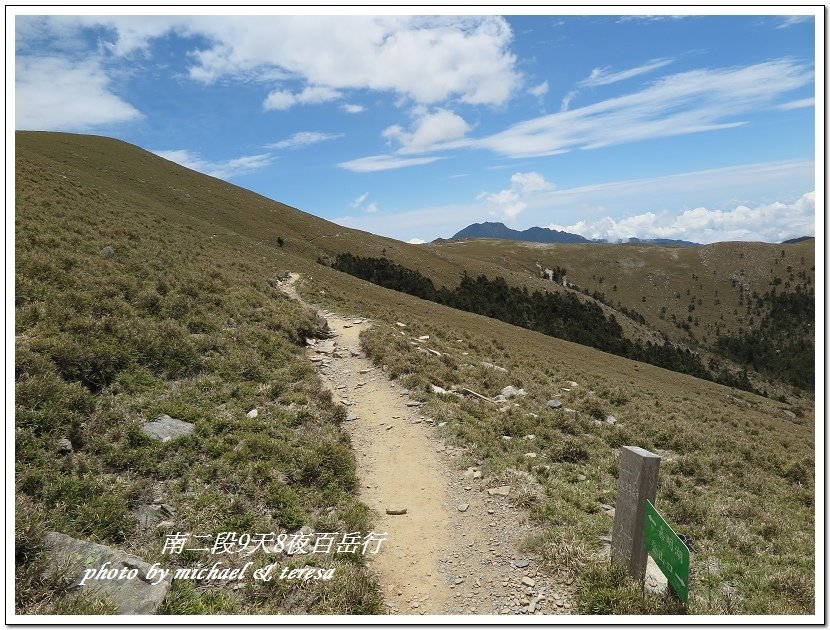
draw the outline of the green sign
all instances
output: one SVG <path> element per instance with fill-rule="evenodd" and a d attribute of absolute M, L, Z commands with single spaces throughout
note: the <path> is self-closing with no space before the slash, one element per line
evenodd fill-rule
<path fill-rule="evenodd" d="M 689 550 L 654 507 L 647 499 L 645 508 L 644 541 L 646 550 L 656 563 L 666 577 L 674 593 L 684 602 L 688 602 L 689 560 Z"/>

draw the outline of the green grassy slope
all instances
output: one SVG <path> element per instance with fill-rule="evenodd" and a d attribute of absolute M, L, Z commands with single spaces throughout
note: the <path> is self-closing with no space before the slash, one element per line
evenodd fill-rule
<path fill-rule="evenodd" d="M 123 548 L 149 561 L 175 567 L 216 561 L 208 554 L 161 555 L 166 534 L 181 530 L 197 534 L 291 532 L 306 524 L 320 531 L 370 531 L 370 514 L 356 499 L 355 464 L 346 433 L 339 426 L 345 415 L 321 387 L 315 371 L 303 356 L 302 341 L 318 327 L 316 316 L 284 297 L 275 283 L 301 260 L 227 229 L 254 195 L 241 195 L 234 205 L 210 191 L 227 187 L 114 141 L 72 136 L 18 134 L 16 182 L 16 428 L 17 606 L 24 613 L 104 611 L 93 603 L 58 596 L 62 586 L 42 584 L 39 539 L 49 529 Z M 363 565 L 334 555 L 328 562 L 337 568 L 337 586 L 249 581 L 244 589 L 204 588 L 177 581 L 162 613 L 377 613 L 380 598 Z M 163 413 L 195 424 L 195 434 L 166 443 L 152 441 L 138 427 Z M 133 510 L 157 499 L 177 509 L 168 527 L 140 529 Z M 75 452 L 60 456 L 57 441 L 70 438 Z M 274 557 L 261 554 L 253 557 L 259 565 L 269 564 Z M 181 200 L 200 196 L 197 210 Z M 291 212 L 273 203 L 273 216 Z M 245 555 L 234 555 L 230 562 L 244 562 Z M 168 182 L 182 180 L 177 192 Z M 254 407 L 259 417 L 245 416 Z"/>
<path fill-rule="evenodd" d="M 543 554 L 552 569 L 570 573 L 580 583 L 582 612 L 650 612 L 674 610 L 670 602 L 647 596 L 606 567 L 600 537 L 610 534 L 611 520 L 599 506 L 615 501 L 618 447 L 634 443 L 663 455 L 657 504 L 676 528 L 694 539 L 691 612 L 804 613 L 813 608 L 814 410 L 809 398 L 790 405 L 624 359 L 377 287 L 318 264 L 316 259 L 345 251 L 387 256 L 449 285 L 464 270 L 542 283 L 519 268 L 505 275 L 501 262 L 476 262 L 476 256 L 407 245 L 334 225 L 113 140 L 60 134 L 17 134 L 16 272 L 17 604 L 23 612 L 78 611 L 93 605 L 67 600 L 39 580 L 37 533 L 48 528 L 126 548 L 152 562 L 160 559 L 162 532 L 138 530 L 130 509 L 159 495 L 177 508 L 176 520 L 192 530 L 295 528 L 306 522 L 317 529 L 366 529 L 372 518 L 354 498 L 354 464 L 337 412 L 301 352 L 299 341 L 317 325 L 312 315 L 283 298 L 274 285 L 288 270 L 301 272 L 304 297 L 341 312 L 376 318 L 376 325 L 362 340 L 373 360 L 428 402 L 426 410 L 445 424 L 446 439 L 466 444 L 489 476 L 515 486 L 512 500 L 531 510 L 545 535 L 525 543 Z M 241 590 L 175 588 L 164 612 L 373 612 L 380 602 L 360 563 L 340 563 L 338 570 L 346 578 L 322 600 L 314 589 L 284 590 L 252 584 Z M 161 413 L 195 422 L 196 433 L 182 442 L 150 443 L 136 428 Z M 513 407 L 427 393 L 431 384 L 464 386 L 492 397 L 508 384 L 528 391 Z M 410 338 L 426 334 L 441 357 L 419 351 Z M 68 436 L 77 450 L 71 457 L 58 457 L 54 442 Z M 544 405 L 555 397 L 574 413 L 552 412 Z M 480 365 L 483 360 L 505 367 L 507 374 Z M 244 417 L 256 405 L 259 418 Z"/>
<path fill-rule="evenodd" d="M 601 293 L 605 303 L 630 314 L 640 322 L 642 329 L 653 331 L 677 344 L 694 349 L 708 362 L 714 360 L 735 369 L 749 368 L 755 387 L 777 395 L 800 397 L 800 389 L 812 389 L 798 379 L 788 379 L 801 384 L 795 389 L 782 383 L 781 374 L 758 374 L 762 366 L 735 355 L 725 356 L 718 339 L 750 332 L 781 335 L 781 331 L 771 330 L 765 318 L 770 312 L 769 303 L 757 300 L 769 292 L 793 297 L 800 290 L 805 296 L 814 289 L 814 238 L 794 244 L 720 243 L 691 248 L 633 245 L 559 244 L 549 245 L 492 240 L 446 241 L 425 246 L 438 252 L 447 252 L 500 266 L 514 274 L 535 280 L 539 274 L 537 264 L 544 268 L 564 267 L 567 271 L 566 280 L 588 294 Z M 797 335 L 809 345 L 814 345 L 813 319 L 806 321 L 797 315 L 789 315 L 788 335 Z"/>

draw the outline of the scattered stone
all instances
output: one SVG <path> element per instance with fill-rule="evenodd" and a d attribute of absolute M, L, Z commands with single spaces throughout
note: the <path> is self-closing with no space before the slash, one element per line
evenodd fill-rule
<path fill-rule="evenodd" d="M 611 425 L 615 425 L 617 423 L 617 419 L 612 415 L 608 415 L 605 420 L 607 424 Z"/>
<path fill-rule="evenodd" d="M 386 512 L 387 515 L 403 515 L 407 514 L 407 508 L 386 508 L 385 512 Z"/>
<path fill-rule="evenodd" d="M 405 328 L 407 327 L 406 324 L 400 322 L 396 322 L 396 325 L 401 328 Z"/>
<path fill-rule="evenodd" d="M 787 416 L 791 418 L 796 418 L 797 416 L 795 413 L 789 410 L 783 410 L 783 413 Z"/>
<path fill-rule="evenodd" d="M 438 427 L 442 427 L 446 426 L 447 423 L 443 421 L 438 423 Z"/>
<path fill-rule="evenodd" d="M 70 440 L 66 438 L 62 438 L 57 441 L 57 452 L 60 454 L 67 454 L 73 452 L 73 446 Z"/>
<path fill-rule="evenodd" d="M 473 479 L 480 479 L 483 477 L 483 473 L 480 471 L 478 470 L 473 473 Z"/>
<path fill-rule="evenodd" d="M 557 400 L 552 399 L 547 401 L 547 406 L 552 409 L 557 409 L 561 407 L 561 402 Z"/>
<path fill-rule="evenodd" d="M 526 394 L 524 389 L 517 388 L 513 386 L 507 386 L 501 390 L 500 395 L 507 399 L 512 398 L 518 396 L 525 396 Z"/>
<path fill-rule="evenodd" d="M 424 335 L 419 337 L 418 336 L 418 341 L 426 341 L 430 339 L 430 336 L 428 335 Z"/>
<path fill-rule="evenodd" d="M 577 477 L 578 481 L 584 481 L 588 478 L 583 474 L 578 474 Z"/>
<path fill-rule="evenodd" d="M 425 402 L 417 401 L 410 401 L 406 402 L 406 407 L 418 407 L 422 406 Z"/>
<path fill-rule="evenodd" d="M 519 558 L 514 561 L 514 566 L 517 568 L 524 568 L 528 567 L 530 563 L 528 559 L 526 558 Z"/>
<path fill-rule="evenodd" d="M 115 251 L 110 245 L 106 245 L 101 249 L 101 253 L 105 255 L 110 258 L 115 256 Z"/>
<path fill-rule="evenodd" d="M 525 576 L 526 577 L 523 577 L 521 581 L 522 585 L 526 586 L 531 587 L 535 586 L 535 580 L 529 577 Z"/>
<path fill-rule="evenodd" d="M 159 505 L 150 505 L 142 504 L 137 506 L 134 512 L 137 519 L 138 528 L 147 529 L 154 526 L 161 518 Z"/>
<path fill-rule="evenodd" d="M 162 415 L 154 421 L 148 422 L 141 426 L 141 430 L 146 434 L 153 438 L 163 442 L 166 442 L 177 437 L 191 434 L 194 430 L 194 424 L 179 420 L 166 415 Z"/>
<path fill-rule="evenodd" d="M 525 454 L 526 459 L 527 458 L 535 458 L 537 457 L 537 453 L 533 452 L 529 452 Z"/>
<path fill-rule="evenodd" d="M 449 391 L 442 387 L 432 384 L 430 386 L 432 392 L 436 394 L 442 395 L 449 394 Z"/>
<path fill-rule="evenodd" d="M 509 371 L 508 370 L 504 368 L 491 363 L 486 362 L 482 362 L 481 365 L 486 368 L 493 369 L 497 371 L 499 371 L 503 373 L 507 373 Z"/>
<path fill-rule="evenodd" d="M 660 593 L 665 591 L 668 587 L 668 580 L 654 561 L 650 556 L 648 556 L 644 583 L 646 591 L 647 590 L 654 593 Z"/>
<path fill-rule="evenodd" d="M 356 421 L 359 417 L 358 415 L 352 412 L 347 415 L 346 420 L 347 421 Z"/>
<path fill-rule="evenodd" d="M 564 408 L 562 412 L 571 414 L 576 413 L 576 410 L 569 408 Z"/>
<path fill-rule="evenodd" d="M 462 503 L 457 506 L 458 511 L 461 512 L 466 512 L 470 506 L 466 503 Z"/>
<path fill-rule="evenodd" d="M 533 434 L 528 434 L 530 435 L 526 435 L 522 438 L 525 440 L 531 440 L 535 439 L 535 435 Z"/>
<path fill-rule="evenodd" d="M 512 436 L 503 435 L 501 440 L 508 441 L 512 440 Z"/>
<path fill-rule="evenodd" d="M 615 508 L 612 506 L 605 504 L 603 504 L 600 506 L 605 513 L 607 515 L 613 517 L 615 516 Z"/>
<path fill-rule="evenodd" d="M 316 344 L 315 349 L 318 353 L 327 354 L 332 354 L 335 349 L 335 340 L 326 340 Z"/>
<path fill-rule="evenodd" d="M 488 494 L 491 496 L 508 496 L 511 488 L 511 486 L 507 485 L 499 487 L 487 489 Z"/>
<path fill-rule="evenodd" d="M 174 522 L 168 520 L 164 520 L 156 524 L 156 529 L 163 530 L 169 530 L 175 526 Z"/>
<path fill-rule="evenodd" d="M 411 608 L 416 609 L 420 607 L 420 603 L 417 601 L 413 601 L 411 604 Z"/>
<path fill-rule="evenodd" d="M 49 562 L 45 572 L 48 577 L 67 568 L 66 576 L 73 581 L 70 589 L 93 594 L 97 597 L 109 600 L 117 610 L 118 614 L 127 615 L 154 614 L 164 599 L 171 586 L 171 579 L 148 579 L 147 574 L 151 566 L 139 558 L 106 546 L 73 538 L 59 532 L 50 532 L 43 538 L 49 555 Z M 136 569 L 136 577 L 132 579 L 103 579 L 99 580 L 83 579 L 88 569 L 101 567 L 108 562 L 108 568 L 128 572 Z"/>
<path fill-rule="evenodd" d="M 246 416 L 251 419 L 256 418 L 257 418 L 259 414 L 258 409 L 254 408 L 247 412 Z"/>

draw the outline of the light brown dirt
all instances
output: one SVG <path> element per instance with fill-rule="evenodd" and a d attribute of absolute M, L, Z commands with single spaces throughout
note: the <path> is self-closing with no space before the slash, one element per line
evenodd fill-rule
<path fill-rule="evenodd" d="M 553 585 L 553 580 L 541 573 L 537 556 L 517 553 L 513 545 L 531 529 L 524 512 L 512 508 L 505 497 L 488 495 L 486 489 L 500 484 L 486 478 L 474 479 L 453 461 L 464 454 L 464 449 L 445 445 L 433 420 L 423 415 L 411 399 L 361 352 L 359 334 L 372 324 L 367 320 L 319 311 L 327 319 L 333 340 L 312 342 L 307 349 L 310 360 L 318 366 L 322 380 L 332 390 L 334 399 L 345 406 L 352 419 L 345 423 L 357 460 L 361 500 L 375 511 L 374 530 L 388 535 L 379 553 L 369 559 L 383 589 L 384 603 L 389 614 L 468 614 L 527 613 L 531 600 L 535 614 L 569 612 L 570 598 L 565 584 Z M 300 299 L 293 285 L 299 277 L 293 273 L 282 289 L 293 298 Z M 528 566 L 518 569 L 513 562 L 520 557 L 528 559 Z M 387 510 L 405 509 L 406 515 L 388 515 Z M 534 586 L 522 585 L 522 578 L 530 578 Z M 460 503 L 469 505 L 463 513 L 459 508 Z"/>

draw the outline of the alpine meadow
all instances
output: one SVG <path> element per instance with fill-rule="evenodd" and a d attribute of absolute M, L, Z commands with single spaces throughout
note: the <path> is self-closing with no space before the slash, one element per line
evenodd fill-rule
<path fill-rule="evenodd" d="M 198 173 L 124 141 L 94 135 L 19 131 L 15 134 L 15 479 L 15 610 L 19 615 L 146 613 L 163 615 L 682 614 L 812 615 L 816 608 L 815 238 L 786 243 L 722 242 L 691 247 L 637 243 L 534 243 L 493 239 L 443 240 L 416 245 L 335 224 L 214 177 Z M 681 603 L 650 565 L 645 588 L 609 558 L 623 446 L 638 446 L 661 457 L 655 505 L 690 550 L 689 602 Z M 172 577 L 156 583 L 91 577 L 106 559 L 115 567 L 163 567 Z M 251 549 L 241 535 L 289 535 L 306 535 L 314 550 Z M 378 554 L 346 544 L 346 533 L 388 535 Z M 212 550 L 170 547 L 172 534 L 204 536 Z M 68 561 L 81 546 L 93 561 L 81 567 Z M 335 547 L 320 553 L 322 533 L 338 533 Z M 219 537 L 238 546 L 216 552 Z M 384 495 L 384 480 L 401 481 Z"/>

